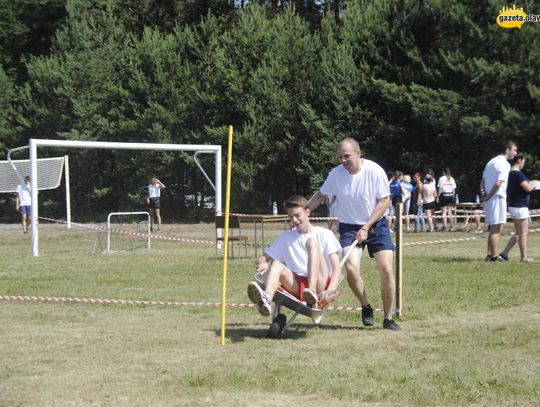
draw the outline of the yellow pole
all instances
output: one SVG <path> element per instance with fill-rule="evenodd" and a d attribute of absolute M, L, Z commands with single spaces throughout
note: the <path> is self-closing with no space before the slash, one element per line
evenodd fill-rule
<path fill-rule="evenodd" d="M 222 283 L 221 306 L 221 345 L 225 345 L 225 323 L 226 287 L 227 275 L 228 253 L 229 222 L 230 202 L 231 177 L 232 169 L 232 156 L 233 134 L 233 127 L 229 125 L 228 136 L 227 163 L 225 209 L 225 220 L 224 251 L 223 260 Z"/>

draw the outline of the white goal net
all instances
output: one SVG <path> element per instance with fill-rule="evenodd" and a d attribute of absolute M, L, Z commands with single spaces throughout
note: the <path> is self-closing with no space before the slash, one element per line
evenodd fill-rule
<path fill-rule="evenodd" d="M 91 250 L 92 254 L 106 254 L 122 252 L 133 252 L 141 250 L 149 250 L 151 247 L 150 216 L 148 212 L 113 212 L 108 215 L 107 222 L 103 227 L 97 229 L 96 234 L 96 239 Z"/>
<path fill-rule="evenodd" d="M 0 161 L 0 193 L 7 193 L 16 192 L 18 185 L 22 183 L 21 178 L 31 175 L 30 163 L 29 159 L 21 160 Z M 54 157 L 52 158 L 43 158 L 37 160 L 38 172 L 38 182 L 36 184 L 40 190 L 56 189 L 60 186 L 64 165 L 65 157 Z"/>

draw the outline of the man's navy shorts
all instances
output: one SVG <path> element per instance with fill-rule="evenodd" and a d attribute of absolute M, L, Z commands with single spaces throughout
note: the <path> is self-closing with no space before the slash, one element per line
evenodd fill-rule
<path fill-rule="evenodd" d="M 395 246 L 392 241 L 387 221 L 385 217 L 383 217 L 376 222 L 369 231 L 366 240 L 360 243 L 362 250 L 367 244 L 369 255 L 372 257 L 377 252 L 385 250 L 395 250 Z M 359 230 L 363 225 L 356 225 L 343 223 L 339 223 L 339 228 L 340 238 L 339 240 L 342 247 L 344 248 L 352 244 L 357 235 Z"/>
<path fill-rule="evenodd" d="M 19 206 L 19 213 L 22 215 L 26 215 L 31 216 L 31 206 L 27 206 L 26 205 L 22 206 Z"/>

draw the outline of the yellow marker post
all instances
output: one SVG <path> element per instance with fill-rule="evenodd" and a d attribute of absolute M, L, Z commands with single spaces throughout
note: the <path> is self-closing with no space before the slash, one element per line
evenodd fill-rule
<path fill-rule="evenodd" d="M 225 333 L 226 289 L 227 274 L 228 254 L 229 221 L 230 203 L 231 176 L 232 170 L 232 153 L 233 131 L 233 127 L 229 125 L 228 138 L 227 161 L 226 190 L 225 203 L 225 220 L 224 251 L 223 260 L 222 283 L 221 308 L 221 345 L 225 345 Z"/>

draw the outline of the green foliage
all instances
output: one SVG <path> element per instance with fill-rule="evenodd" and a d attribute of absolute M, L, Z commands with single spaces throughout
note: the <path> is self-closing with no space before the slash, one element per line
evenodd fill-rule
<path fill-rule="evenodd" d="M 377 161 L 387 170 L 399 169 L 409 173 L 431 167 L 437 170 L 449 165 L 457 179 L 460 197 L 473 200 L 484 165 L 504 138 L 512 138 L 530 155 L 528 170 L 531 178 L 540 178 L 537 136 L 540 129 L 540 69 L 539 24 L 527 23 L 519 30 L 505 30 L 494 23 L 501 5 L 491 0 L 470 3 L 459 0 L 418 2 L 413 0 L 379 1 L 336 2 L 243 2 L 188 0 L 164 1 L 69 0 L 65 6 L 67 16 L 52 38 L 43 33 L 42 44 L 52 43 L 51 47 L 24 58 L 28 79 L 18 87 L 10 79 L 19 54 L 6 46 L 7 30 L 17 38 L 33 38 L 28 21 L 8 3 L 0 25 L 0 56 L 6 75 L 0 72 L 5 107 L 0 114 L 0 128 L 10 145 L 24 145 L 30 137 L 170 143 L 226 144 L 228 125 L 235 128 L 233 189 L 235 210 L 268 211 L 267 201 L 280 200 L 293 193 L 312 194 L 335 163 L 335 144 L 345 134 L 358 138 L 367 158 Z M 148 175 L 156 173 L 173 187 L 175 212 L 183 212 L 183 194 L 213 194 L 204 178 L 194 171 L 190 155 L 81 152 L 75 153 L 86 166 L 79 171 L 99 178 L 100 185 L 89 185 L 88 179 L 80 179 L 80 200 L 95 187 L 108 192 L 91 204 L 106 208 L 133 201 L 127 197 L 146 183 Z M 60 2 L 40 0 L 19 3 L 39 7 Z M 51 18 L 49 28 L 61 20 Z"/>
<path fill-rule="evenodd" d="M 7 75 L 0 64 L 0 150 L 5 151 L 11 144 L 14 140 L 16 132 L 14 128 L 12 128 L 14 110 L 13 108 L 13 104 L 15 100 L 15 88 L 11 79 Z"/>
<path fill-rule="evenodd" d="M 19 84 L 27 79 L 25 61 L 28 56 L 48 55 L 50 51 L 51 40 L 55 32 L 61 25 L 65 17 L 64 0 L 0 0 L 0 63 L 10 75 L 16 77 Z"/>

